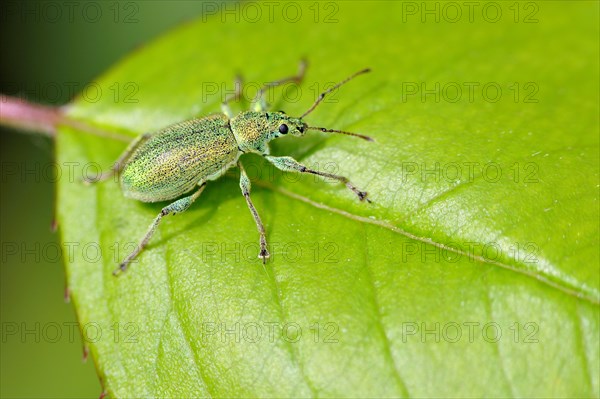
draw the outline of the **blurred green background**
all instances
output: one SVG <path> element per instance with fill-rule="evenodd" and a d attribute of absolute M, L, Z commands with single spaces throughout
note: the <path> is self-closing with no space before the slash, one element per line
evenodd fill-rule
<path fill-rule="evenodd" d="M 58 237 L 50 228 L 53 215 L 54 185 L 45 173 L 53 159 L 53 142 L 48 138 L 0 127 L 1 179 L 1 237 L 2 247 L 0 320 L 2 328 L 0 372 L 0 397 L 7 398 L 98 397 L 102 390 L 91 358 L 84 364 L 81 338 L 75 326 L 76 319 L 73 306 L 64 302 L 64 270 L 62 260 L 57 257 Z M 9 1 L 0 2 L 1 56 L 0 93 L 46 104 L 67 104 L 72 96 L 121 58 L 158 35 L 219 5 L 218 2 L 178 1 L 105 2 L 83 1 Z M 15 213 L 14 209 L 22 209 L 24 203 L 28 204 L 28 213 Z M 23 176 L 14 170 L 29 172 Z"/>

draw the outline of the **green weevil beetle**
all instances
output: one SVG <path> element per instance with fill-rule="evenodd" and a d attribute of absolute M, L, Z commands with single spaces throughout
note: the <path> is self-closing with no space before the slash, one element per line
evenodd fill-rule
<path fill-rule="evenodd" d="M 298 73 L 294 76 L 267 83 L 258 92 L 252 103 L 252 110 L 234 115 L 228 103 L 241 97 L 241 79 L 236 79 L 236 91 L 221 103 L 223 113 L 180 122 L 151 133 L 144 134 L 133 140 L 114 164 L 112 168 L 93 179 L 85 179 L 89 183 L 105 180 L 115 173 L 119 174 L 120 187 L 125 197 L 145 202 L 156 202 L 173 200 L 197 188 L 192 194 L 176 200 L 161 210 L 135 249 L 128 255 L 114 272 L 115 276 L 125 271 L 128 265 L 146 246 L 163 217 L 183 212 L 199 197 L 209 180 L 215 180 L 236 164 L 240 170 L 240 188 L 255 221 L 260 235 L 260 251 L 258 256 L 265 263 L 269 255 L 264 227 L 259 215 L 250 198 L 250 181 L 239 159 L 242 154 L 251 152 L 262 155 L 279 170 L 313 174 L 334 179 L 344 184 L 363 201 L 370 202 L 365 191 L 361 191 L 345 177 L 308 168 L 291 157 L 270 155 L 268 142 L 283 135 L 303 136 L 309 130 L 349 135 L 372 141 L 370 137 L 360 134 L 308 125 L 303 119 L 315 109 L 325 96 L 357 76 L 371 70 L 365 69 L 357 72 L 320 94 L 311 107 L 299 117 L 288 116 L 283 111 L 269 112 L 264 96 L 266 89 L 288 82 L 301 83 L 307 64 L 301 61 Z"/>

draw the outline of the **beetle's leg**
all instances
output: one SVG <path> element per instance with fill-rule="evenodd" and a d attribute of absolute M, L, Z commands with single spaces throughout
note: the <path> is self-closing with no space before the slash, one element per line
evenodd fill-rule
<path fill-rule="evenodd" d="M 84 177 L 84 183 L 94 183 L 108 179 L 116 173 L 120 172 L 130 156 L 137 147 L 146 140 L 150 137 L 150 133 L 146 133 L 139 136 L 130 143 L 126 149 L 108 171 L 104 171 L 94 178 Z"/>
<path fill-rule="evenodd" d="M 361 201 L 366 200 L 367 202 L 371 202 L 366 191 L 361 191 L 349 181 L 349 179 L 345 177 L 325 172 L 322 172 L 310 169 L 300 163 L 294 159 L 286 156 L 280 157 L 265 155 L 265 158 L 279 169 L 285 171 L 293 171 L 303 173 L 308 173 L 330 178 L 337 180 L 344 184 L 358 196 Z"/>
<path fill-rule="evenodd" d="M 263 264 L 266 263 L 266 259 L 270 257 L 267 247 L 266 237 L 265 230 L 259 215 L 250 198 L 250 193 L 251 183 L 240 161 L 238 161 L 238 166 L 240 170 L 240 186 L 242 193 L 253 216 L 259 232 L 260 236 L 260 252 L 258 257 L 263 259 Z"/>
<path fill-rule="evenodd" d="M 298 71 L 296 75 L 288 77 L 267 83 L 260 89 L 255 97 L 252 102 L 252 110 L 259 112 L 266 111 L 268 107 L 264 96 L 265 91 L 270 88 L 275 87 L 288 82 L 294 82 L 300 84 L 304 76 L 307 65 L 307 63 L 305 60 L 301 60 L 299 64 Z"/>
<path fill-rule="evenodd" d="M 120 273 L 124 272 L 127 268 L 128 264 L 143 250 L 154 233 L 162 218 L 170 214 L 176 215 L 175 214 L 183 212 L 188 209 L 191 204 L 200 196 L 205 187 L 206 183 L 202 183 L 200 187 L 191 195 L 180 199 L 163 208 L 161 211 L 152 223 L 144 236 L 134 251 L 127 256 L 117 269 L 113 271 L 113 275 L 117 276 Z"/>
<path fill-rule="evenodd" d="M 226 97 L 226 98 L 221 105 L 222 112 L 229 118 L 233 118 L 234 115 L 229 104 L 230 101 L 235 101 L 240 98 L 242 91 L 242 87 L 243 81 L 242 77 L 238 75 L 235 79 L 234 83 L 235 89 L 234 93 Z"/>

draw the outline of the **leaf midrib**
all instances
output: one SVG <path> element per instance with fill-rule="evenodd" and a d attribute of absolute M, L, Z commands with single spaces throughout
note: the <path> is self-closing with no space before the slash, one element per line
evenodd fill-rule
<path fill-rule="evenodd" d="M 272 185 L 268 183 L 258 181 L 252 184 L 264 187 L 287 197 L 293 199 L 303 202 L 317 208 L 332 212 L 348 218 L 352 220 L 381 227 L 414 240 L 435 246 L 441 249 L 453 252 L 462 256 L 466 256 L 481 263 L 494 265 L 535 279 L 550 287 L 558 290 L 565 294 L 584 300 L 594 305 L 600 305 L 600 297 L 595 297 L 590 293 L 576 291 L 574 288 L 582 288 L 580 287 L 572 287 L 566 284 L 560 284 L 553 280 L 548 279 L 545 275 L 528 272 L 528 271 L 506 263 L 493 260 L 452 247 L 425 237 L 417 236 L 390 223 L 389 221 L 374 219 L 353 214 L 347 211 L 314 201 L 308 198 L 280 187 Z"/>

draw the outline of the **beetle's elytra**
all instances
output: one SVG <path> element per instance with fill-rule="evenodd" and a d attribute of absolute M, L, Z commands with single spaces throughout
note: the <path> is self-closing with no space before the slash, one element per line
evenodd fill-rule
<path fill-rule="evenodd" d="M 88 182 L 95 182 L 107 179 L 115 173 L 119 173 L 121 190 L 126 197 L 145 202 L 155 202 L 173 200 L 197 188 L 192 194 L 176 200 L 161 210 L 134 251 L 130 253 L 112 274 L 116 275 L 125 271 L 128 265 L 145 247 L 163 217 L 185 211 L 201 194 L 208 180 L 215 180 L 236 164 L 240 169 L 240 188 L 255 221 L 260 235 L 260 258 L 265 262 L 269 255 L 263 224 L 250 198 L 250 181 L 239 161 L 240 155 L 251 152 L 262 155 L 277 168 L 286 171 L 315 174 L 340 181 L 356 194 L 360 200 L 370 202 L 365 191 L 358 190 L 346 177 L 309 169 L 292 158 L 285 156 L 270 156 L 268 142 L 283 135 L 303 136 L 309 130 L 315 130 L 349 135 L 372 141 L 368 136 L 337 130 L 311 126 L 304 122 L 304 117 L 312 112 L 325 96 L 358 75 L 368 72 L 369 68 L 357 72 L 321 94 L 309 109 L 301 117 L 291 117 L 282 112 L 269 112 L 264 97 L 265 89 L 289 82 L 300 83 L 304 75 L 306 64 L 302 61 L 297 75 L 268 83 L 260 90 L 252 102 L 252 110 L 233 115 L 228 103 L 240 97 L 241 83 L 236 81 L 236 92 L 225 100 L 222 105 L 223 114 L 215 114 L 174 124 L 155 132 L 142 135 L 133 140 L 109 171 Z"/>

